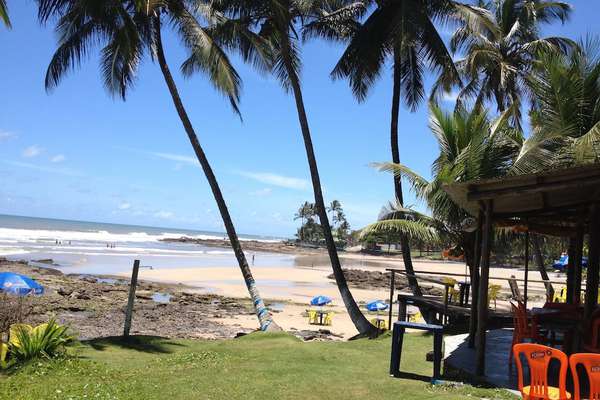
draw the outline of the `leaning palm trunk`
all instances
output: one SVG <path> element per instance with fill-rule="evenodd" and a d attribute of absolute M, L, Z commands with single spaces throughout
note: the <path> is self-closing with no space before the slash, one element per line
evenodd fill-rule
<path fill-rule="evenodd" d="M 544 261 L 541 249 L 540 240 L 539 236 L 536 234 L 532 234 L 532 240 L 534 253 L 538 270 L 540 273 L 542 280 L 544 280 L 544 284 L 547 294 L 549 298 L 548 301 L 552 301 L 554 297 L 554 289 L 551 282 L 549 281 L 549 277 L 547 272 L 545 268 Z"/>
<path fill-rule="evenodd" d="M 254 306 L 260 325 L 261 330 L 266 331 L 280 330 L 279 326 L 274 322 L 271 315 L 260 296 L 254 279 L 242 248 L 218 183 L 207 158 L 202 148 L 184 107 L 178 92 L 177 88 L 166 61 L 162 44 L 160 18 L 158 15 L 155 19 L 155 34 L 156 56 L 176 109 L 199 162 L 205 174 L 213 194 L 218 207 L 232 247 L 236 257 L 248 290 L 252 299 Z"/>
<path fill-rule="evenodd" d="M 366 318 L 360 310 L 353 297 L 350 291 L 339 260 L 334 240 L 332 234 L 323 197 L 317 163 L 314 152 L 312 141 L 300 86 L 298 79 L 288 57 L 284 55 L 285 65 L 288 73 L 296 104 L 299 121 L 301 128 L 311 175 L 312 184 L 315 198 L 316 211 L 319 216 L 337 286 L 350 317 L 360 335 L 367 336 L 374 336 L 378 334 L 378 330 Z"/>
<path fill-rule="evenodd" d="M 393 71 L 393 93 L 391 115 L 391 130 L 390 134 L 391 142 L 392 161 L 396 164 L 400 164 L 400 160 L 398 140 L 398 127 L 400 103 L 401 77 L 400 60 L 395 56 Z M 402 234 L 400 240 L 402 255 L 409 285 L 412 291 L 415 296 L 422 296 L 422 292 L 416 278 L 412 262 L 408 237 Z M 393 175 L 394 182 L 395 196 L 399 204 L 403 207 L 403 198 L 401 176 L 397 174 Z"/>

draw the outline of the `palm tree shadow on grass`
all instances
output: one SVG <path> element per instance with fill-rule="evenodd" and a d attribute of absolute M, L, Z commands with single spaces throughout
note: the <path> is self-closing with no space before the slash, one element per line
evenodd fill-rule
<path fill-rule="evenodd" d="M 185 345 L 180 343 L 174 342 L 165 337 L 140 335 L 127 337 L 119 336 L 107 337 L 83 341 L 82 343 L 89 346 L 98 351 L 103 351 L 110 347 L 118 347 L 124 349 L 134 350 L 142 352 L 151 353 L 169 354 L 174 352 L 173 346 L 185 347 Z"/>

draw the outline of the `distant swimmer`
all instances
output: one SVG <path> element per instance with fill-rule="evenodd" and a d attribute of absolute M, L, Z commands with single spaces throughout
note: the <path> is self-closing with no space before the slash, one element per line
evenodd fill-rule
<path fill-rule="evenodd" d="M 252 254 L 252 266 L 254 266 L 255 260 L 255 254 Z"/>

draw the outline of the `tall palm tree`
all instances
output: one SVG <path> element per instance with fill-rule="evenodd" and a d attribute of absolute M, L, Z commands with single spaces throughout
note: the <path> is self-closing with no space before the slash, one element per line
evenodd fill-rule
<path fill-rule="evenodd" d="M 6 3 L 6 0 L 0 0 L 0 20 L 2 20 L 6 27 L 10 28 L 11 26 L 10 20 L 8 15 L 8 11 Z"/>
<path fill-rule="evenodd" d="M 565 51 L 575 44 L 571 40 L 559 37 L 540 38 L 540 30 L 543 25 L 557 21 L 566 22 L 570 15 L 571 7 L 567 2 L 550 0 L 480 0 L 477 5 L 490 12 L 479 14 L 478 24 L 467 24 L 457 29 L 451 40 L 451 50 L 463 52 L 466 56 L 456 63 L 461 75 L 465 80 L 465 85 L 459 93 L 457 105 L 461 106 L 467 101 L 474 101 L 475 107 L 481 107 L 487 102 L 495 103 L 499 112 L 503 112 L 513 104 L 513 122 L 519 124 L 521 120 L 521 106 L 528 93 L 527 77 L 530 72 L 537 54 L 541 50 Z"/>
<path fill-rule="evenodd" d="M 304 233 L 305 229 L 305 225 L 304 220 L 311 218 L 314 214 L 314 205 L 306 200 L 298 210 L 294 217 L 294 221 L 295 220 L 301 219 L 301 225 L 299 233 L 299 238 L 301 241 L 305 241 Z"/>
<path fill-rule="evenodd" d="M 533 71 L 527 79 L 532 91 L 534 100 L 531 116 L 533 132 L 526 143 L 527 149 L 538 149 L 554 156 L 546 161 L 546 168 L 561 166 L 569 166 L 587 163 L 600 162 L 600 40 L 596 37 L 589 37 L 581 42 L 567 55 L 548 52 L 542 54 Z"/>
<path fill-rule="evenodd" d="M 437 71 L 441 74 L 440 85 L 447 88 L 452 84 L 459 81 L 458 73 L 448 50 L 436 27 L 436 23 L 444 23 L 461 18 L 468 20 L 477 17 L 479 11 L 451 0 L 406 0 L 404 1 L 375 1 L 376 5 L 364 22 L 354 29 L 349 38 L 346 49 L 332 72 L 333 78 L 344 78 L 348 80 L 354 94 L 359 101 L 363 101 L 389 60 L 392 65 L 392 75 L 393 79 L 390 130 L 390 144 L 393 164 L 400 164 L 400 155 L 398 139 L 398 126 L 400 107 L 402 100 L 414 112 L 425 97 L 424 73 L 426 69 Z M 410 251 L 409 239 L 401 234 L 400 241 L 405 268 L 409 275 L 409 285 L 415 295 L 423 295 L 415 277 Z M 400 205 L 404 204 L 401 176 L 393 176 L 395 198 Z"/>
<path fill-rule="evenodd" d="M 185 109 L 165 57 L 162 38 L 162 23 L 164 18 L 169 21 L 182 40 L 190 56 L 181 67 L 185 75 L 189 75 L 196 71 L 204 71 L 214 87 L 228 97 L 236 112 L 239 97 L 240 79 L 222 48 L 218 46 L 211 35 L 211 30 L 201 25 L 193 1 L 181 0 L 117 0 L 97 1 L 75 0 L 38 0 L 39 16 L 42 24 L 56 18 L 56 29 L 59 39 L 58 47 L 49 65 L 46 78 L 46 89 L 53 89 L 70 69 L 78 65 L 95 45 L 102 45 L 100 64 L 104 83 L 110 93 L 124 98 L 133 84 L 139 63 L 145 54 L 149 53 L 158 63 L 175 107 L 190 142 L 207 179 L 222 217 L 231 244 L 252 300 L 262 330 L 278 329 L 260 296 L 216 178 Z M 259 61 L 254 55 L 258 48 L 253 48 L 253 34 L 238 29 L 238 42 L 244 45 L 246 50 L 244 56 Z"/>
<path fill-rule="evenodd" d="M 327 208 L 327 209 L 331 214 L 332 227 L 333 226 L 335 226 L 336 222 L 340 222 L 337 218 L 338 214 L 342 212 L 342 208 L 341 203 L 337 200 L 333 200 Z"/>
<path fill-rule="evenodd" d="M 338 18 L 345 19 L 349 14 L 352 22 L 356 10 L 361 10 L 363 5 L 354 3 L 338 8 L 344 2 L 311 0 L 213 0 L 210 4 L 220 12 L 224 11 L 228 17 L 234 20 L 247 23 L 256 29 L 257 34 L 270 46 L 272 52 L 273 66 L 272 72 L 282 85 L 285 90 L 293 94 L 296 105 L 297 113 L 306 152 L 314 194 L 316 212 L 319 217 L 334 275 L 340 293 L 350 317 L 359 333 L 363 335 L 377 335 L 377 330 L 363 315 L 351 294 L 341 266 L 328 217 L 321 186 L 320 178 L 300 82 L 301 57 L 298 33 L 302 25 L 325 18 L 333 19 Z"/>

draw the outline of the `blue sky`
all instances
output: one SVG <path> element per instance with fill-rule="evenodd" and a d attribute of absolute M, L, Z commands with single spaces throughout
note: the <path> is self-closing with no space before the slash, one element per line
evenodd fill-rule
<path fill-rule="evenodd" d="M 45 217 L 222 231 L 222 223 L 204 176 L 196 163 L 157 66 L 146 59 L 139 71 L 137 83 L 125 102 L 110 97 L 101 84 L 96 52 L 53 91 L 46 94 L 43 83 L 46 68 L 55 47 L 55 37 L 50 27 L 42 28 L 37 23 L 33 1 L 8 0 L 13 29 L 0 28 L 0 174 L 0 213 Z M 209 86 L 201 75 L 185 80 L 177 73 L 176 77 L 182 97 L 201 141 L 217 175 L 238 231 L 242 233 L 292 236 L 298 224 L 292 216 L 302 201 L 313 200 L 309 174 L 292 96 L 287 95 L 274 79 L 260 75 L 238 62 L 236 66 L 244 81 L 242 104 L 243 122 L 233 114 L 227 102 Z M 328 74 L 343 50 L 340 46 L 314 41 L 303 46 L 303 89 L 326 200 L 341 200 L 353 229 L 374 221 L 380 209 L 393 195 L 391 176 L 369 168 L 369 162 L 389 160 L 389 116 L 391 89 L 389 74 L 383 76 L 365 103 L 357 105 L 345 82 L 332 82 Z M 403 107 L 400 118 L 401 161 L 427 177 L 437 150 L 435 142 L 427 127 L 427 110 L 425 104 L 413 114 Z M 595 30 L 600 4 L 587 0 L 574 0 L 574 18 L 565 26 L 551 26 L 545 32 L 577 38 Z M 167 37 L 165 45 L 172 70 L 176 72 L 185 54 L 174 37 Z M 417 204 L 413 196 L 408 194 L 407 204 Z"/>

